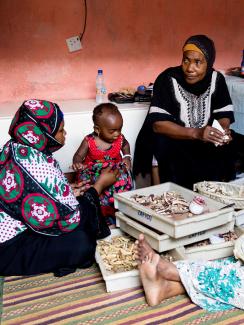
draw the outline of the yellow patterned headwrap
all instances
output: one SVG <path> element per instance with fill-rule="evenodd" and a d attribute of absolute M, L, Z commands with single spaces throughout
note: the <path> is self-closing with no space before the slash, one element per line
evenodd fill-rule
<path fill-rule="evenodd" d="M 194 44 L 189 43 L 187 44 L 183 47 L 183 52 L 188 51 L 195 51 L 200 53 L 204 55 L 205 56 L 203 52 Z"/>

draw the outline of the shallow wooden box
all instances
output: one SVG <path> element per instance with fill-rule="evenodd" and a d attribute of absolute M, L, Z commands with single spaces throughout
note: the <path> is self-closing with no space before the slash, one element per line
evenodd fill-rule
<path fill-rule="evenodd" d="M 225 233 L 234 229 L 234 221 L 231 221 L 223 225 L 207 230 L 206 230 L 180 238 L 176 239 L 169 236 L 169 235 L 157 232 L 153 229 L 134 220 L 124 214 L 120 212 L 116 212 L 116 218 L 117 226 L 119 226 L 121 230 L 133 237 L 137 239 L 140 233 L 144 234 L 151 247 L 158 252 L 162 252 L 186 245 L 206 239 L 215 234 L 221 234 Z"/>
<path fill-rule="evenodd" d="M 196 195 L 196 193 L 190 190 L 184 188 L 174 183 L 169 182 L 163 184 L 117 194 L 114 195 L 115 204 L 115 208 L 134 219 L 174 238 L 180 238 L 202 231 L 220 226 L 233 220 L 234 207 L 225 207 L 225 204 L 216 201 L 210 198 L 202 196 L 208 206 L 209 212 L 179 220 L 174 220 L 166 215 L 159 214 L 151 209 L 141 205 L 131 199 L 131 196 L 136 194 L 141 195 L 145 195 L 147 196 L 151 194 L 158 195 L 162 195 L 162 193 L 169 191 L 174 191 L 182 195 L 187 202 L 191 202 Z"/>
<path fill-rule="evenodd" d="M 107 292 L 111 292 L 120 290 L 125 289 L 141 286 L 141 280 L 140 282 L 139 272 L 137 269 L 129 271 L 123 272 L 114 273 L 110 271 L 107 271 L 105 267 L 102 259 L 97 249 L 96 252 L 95 256 L 97 264 L 99 265 L 102 276 L 105 282 Z M 111 240 L 112 236 L 127 235 L 119 229 L 112 229 L 111 231 L 111 235 L 104 240 Z M 171 255 L 174 259 L 174 260 L 178 260 L 182 259 L 182 257 L 179 252 L 175 250 L 171 250 L 167 252 L 167 253 Z"/>
<path fill-rule="evenodd" d="M 219 259 L 231 256 L 233 255 L 233 251 L 235 243 L 234 239 L 233 241 L 223 242 L 225 243 L 212 244 L 204 246 L 187 248 L 188 247 L 183 246 L 176 249 L 181 256 L 185 259 L 192 260 L 212 260 Z M 234 230 L 238 237 L 242 234 L 240 230 L 239 230 L 236 226 Z"/>
<path fill-rule="evenodd" d="M 238 226 L 243 226 L 244 228 L 244 209 L 242 210 L 240 210 L 234 211 L 235 225 Z"/>
<path fill-rule="evenodd" d="M 129 271 L 116 273 L 106 270 L 102 259 L 97 249 L 95 255 L 96 261 L 99 266 L 102 276 L 105 282 L 107 292 L 110 292 L 123 289 L 136 287 L 141 285 L 140 279 L 139 277 L 139 273 L 137 269 Z M 111 235 L 106 238 L 105 240 L 111 240 L 111 238 L 115 236 L 119 236 L 125 234 L 119 229 L 112 229 L 111 231 Z"/>

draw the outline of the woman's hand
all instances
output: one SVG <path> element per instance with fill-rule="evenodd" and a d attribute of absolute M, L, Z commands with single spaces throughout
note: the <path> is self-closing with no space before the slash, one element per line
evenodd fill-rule
<path fill-rule="evenodd" d="M 229 128 L 225 128 L 225 132 L 224 135 L 225 135 L 224 139 L 224 143 L 227 144 L 231 141 L 232 141 L 231 130 Z"/>
<path fill-rule="evenodd" d="M 74 183 L 70 184 L 71 187 L 74 193 L 75 197 L 85 194 L 84 193 L 89 187 L 90 189 L 91 183 L 90 185 L 90 180 L 85 180 L 87 181 L 79 181 L 78 183 Z"/>
<path fill-rule="evenodd" d="M 228 133 L 223 133 L 217 129 L 209 125 L 203 128 L 199 129 L 198 129 L 200 133 L 200 137 L 202 141 L 206 142 L 210 142 L 216 145 L 216 146 L 221 145 L 223 145 L 229 142 L 230 140 L 225 136 L 229 134 L 229 132 L 227 131 Z"/>
<path fill-rule="evenodd" d="M 101 171 L 101 174 L 96 182 L 93 186 L 95 188 L 99 195 L 101 194 L 104 189 L 110 186 L 116 182 L 118 177 L 119 177 L 119 170 L 117 169 L 112 169 L 111 167 L 107 167 Z"/>

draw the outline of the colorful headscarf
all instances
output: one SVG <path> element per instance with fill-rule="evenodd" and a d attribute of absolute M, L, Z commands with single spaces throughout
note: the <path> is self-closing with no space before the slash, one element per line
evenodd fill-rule
<path fill-rule="evenodd" d="M 15 142 L 27 145 L 40 151 L 44 153 L 50 153 L 60 149 L 62 145 L 55 139 L 55 136 L 63 119 L 63 114 L 58 105 L 54 103 L 42 100 L 26 100 L 22 105 L 16 113 L 14 117 L 10 126 L 9 133 L 11 137 Z"/>
<path fill-rule="evenodd" d="M 198 48 L 195 44 L 189 43 L 187 44 L 183 47 L 183 52 L 188 51 L 195 51 L 201 53 L 203 55 L 205 54 L 199 49 L 201 48 Z"/>
<path fill-rule="evenodd" d="M 11 124 L 9 132 L 11 139 L 0 151 L 0 209 L 16 220 L 19 220 L 36 231 L 53 235 L 58 235 L 63 232 L 71 231 L 79 225 L 80 217 L 80 212 L 78 207 L 78 203 L 58 163 L 52 156 L 52 152 L 59 149 L 62 145 L 54 138 L 63 120 L 63 115 L 57 104 L 42 100 L 29 100 L 24 102 L 15 115 Z"/>

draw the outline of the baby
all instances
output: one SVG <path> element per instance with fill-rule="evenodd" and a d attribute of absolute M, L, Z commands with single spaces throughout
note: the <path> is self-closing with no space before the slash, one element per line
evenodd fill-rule
<path fill-rule="evenodd" d="M 73 157 L 73 168 L 77 173 L 77 181 L 85 181 L 89 180 L 93 184 L 99 176 L 103 169 L 109 167 L 113 169 L 118 169 L 120 173 L 116 182 L 111 186 L 103 191 L 100 197 L 101 208 L 103 216 L 105 217 L 108 224 L 112 227 L 115 225 L 115 212 L 113 194 L 120 192 L 132 190 L 132 179 L 130 175 L 131 161 L 130 147 L 128 142 L 121 133 L 123 122 L 123 118 L 116 105 L 109 103 L 104 103 L 95 107 L 93 112 L 94 132 L 86 136 Z"/>

